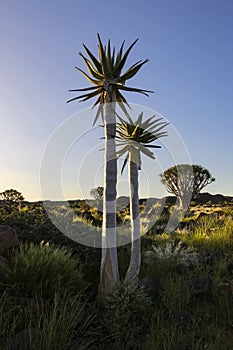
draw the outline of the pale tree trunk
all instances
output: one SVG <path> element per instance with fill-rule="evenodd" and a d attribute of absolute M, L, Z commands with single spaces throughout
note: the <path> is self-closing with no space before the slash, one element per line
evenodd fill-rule
<path fill-rule="evenodd" d="M 185 216 L 185 213 L 189 211 L 189 206 L 191 198 L 191 193 L 186 193 L 188 194 L 185 194 L 179 197 L 179 208 Z"/>
<path fill-rule="evenodd" d="M 140 269 L 141 261 L 141 250 L 140 227 L 140 214 L 139 205 L 138 182 L 138 172 L 139 168 L 138 163 L 133 157 L 132 153 L 130 151 L 129 160 L 129 166 L 128 171 L 130 186 L 130 205 L 131 227 L 131 237 L 132 241 L 131 246 L 131 258 L 129 267 L 125 277 L 124 284 L 128 284 L 137 283 Z"/>
<path fill-rule="evenodd" d="M 117 252 L 116 241 L 116 196 L 117 174 L 117 163 L 115 142 L 116 126 L 115 103 L 106 103 L 104 107 L 104 118 L 105 140 L 104 178 L 103 212 L 102 239 L 102 256 L 100 274 L 100 278 L 99 293 L 100 297 L 113 289 L 119 283 L 119 276 Z"/>

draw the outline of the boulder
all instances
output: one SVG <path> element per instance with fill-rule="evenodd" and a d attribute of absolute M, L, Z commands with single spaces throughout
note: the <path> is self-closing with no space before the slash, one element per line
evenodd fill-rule
<path fill-rule="evenodd" d="M 8 258 L 9 257 L 9 253 L 12 248 L 18 248 L 20 243 L 19 242 L 18 236 L 17 233 L 11 226 L 7 225 L 0 225 L 0 255 L 4 257 L 4 258 Z"/>
<path fill-rule="evenodd" d="M 155 297 L 157 293 L 157 289 L 155 284 L 151 278 L 149 277 L 145 277 L 139 281 L 139 286 L 143 288 L 145 290 L 146 294 L 152 298 L 154 298 Z"/>
<path fill-rule="evenodd" d="M 4 257 L 0 255 L 0 282 L 5 282 L 6 280 L 6 272 L 9 267 L 9 261 Z"/>
<path fill-rule="evenodd" d="M 205 295 L 210 295 L 211 293 L 212 281 L 209 276 L 202 276 L 194 278 L 193 278 L 191 282 L 191 294 L 192 296 Z"/>
<path fill-rule="evenodd" d="M 233 274 L 233 261 L 232 261 L 227 264 L 227 268 L 228 272 L 231 272 L 229 273 Z"/>
<path fill-rule="evenodd" d="M 9 267 L 9 263 L 8 259 L 7 259 L 1 255 L 0 256 L 0 266 L 1 264 L 8 267 Z"/>

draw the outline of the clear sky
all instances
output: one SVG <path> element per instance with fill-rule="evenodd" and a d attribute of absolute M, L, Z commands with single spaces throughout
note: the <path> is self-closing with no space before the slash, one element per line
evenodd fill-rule
<path fill-rule="evenodd" d="M 178 131 L 187 146 L 193 164 L 200 164 L 208 168 L 216 178 L 216 182 L 205 189 L 210 192 L 233 195 L 232 175 L 233 171 L 232 151 L 233 105 L 233 2 L 229 0 L 218 1 L 212 0 L 154 0 L 146 1 L 128 0 L 52 1 L 6 0 L 0 2 L 0 111 L 1 125 L 0 148 L 0 191 L 11 188 L 19 189 L 27 200 L 40 200 L 40 188 L 39 177 L 42 154 L 48 141 L 56 128 L 70 116 L 84 108 L 89 107 L 89 103 L 76 103 L 66 104 L 67 100 L 73 96 L 68 89 L 85 87 L 90 84 L 73 68 L 77 66 L 85 68 L 79 54 L 83 41 L 93 52 L 97 54 L 97 40 L 96 35 L 98 31 L 105 43 L 109 37 L 116 48 L 125 40 L 128 47 L 138 36 L 139 41 L 134 48 L 128 62 L 129 65 L 140 59 L 151 59 L 128 85 L 156 91 L 149 98 L 128 93 L 126 96 L 129 102 L 140 104 L 157 111 L 168 119 Z M 88 196 L 91 187 L 102 184 L 101 165 L 96 169 L 86 169 L 86 176 L 82 176 L 82 189 L 78 192 L 67 174 L 68 188 L 67 196 L 75 198 Z M 162 197 L 166 192 L 158 182 L 158 174 L 155 169 L 153 176 L 157 181 L 148 195 Z M 76 147 L 77 161 L 81 156 L 86 143 L 81 143 L 80 147 Z M 141 196 L 146 195 L 141 184 Z M 121 180 L 126 182 L 126 177 Z"/>

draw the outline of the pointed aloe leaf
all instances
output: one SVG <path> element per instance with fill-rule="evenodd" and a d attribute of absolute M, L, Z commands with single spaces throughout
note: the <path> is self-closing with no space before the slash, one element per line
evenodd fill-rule
<path fill-rule="evenodd" d="M 111 70 L 111 66 L 110 68 L 109 62 L 106 56 L 106 52 L 102 44 L 101 39 L 99 35 L 100 34 L 97 34 L 98 38 L 99 48 L 101 60 L 102 61 L 103 71 L 104 76 L 108 79 L 111 79 L 112 77 Z"/>
<path fill-rule="evenodd" d="M 118 158 L 120 158 L 124 153 L 128 152 L 128 145 L 125 146 L 120 150 L 116 152 Z"/>
<path fill-rule="evenodd" d="M 101 94 L 96 101 L 92 107 L 92 109 L 97 105 L 101 103 L 102 103 L 102 94 Z"/>
<path fill-rule="evenodd" d="M 107 52 L 107 56 L 109 63 L 111 60 L 111 46 L 110 39 L 108 41 Z"/>
<path fill-rule="evenodd" d="M 116 91 L 116 100 L 118 103 L 118 105 L 121 109 L 126 117 L 127 117 L 130 122 L 132 121 L 128 112 L 125 106 L 126 105 L 130 110 L 131 108 L 129 104 L 123 95 L 117 90 Z"/>
<path fill-rule="evenodd" d="M 141 112 L 138 117 L 135 123 L 136 124 L 138 124 L 141 128 L 141 124 L 143 116 L 143 112 Z"/>
<path fill-rule="evenodd" d="M 97 89 L 100 87 L 96 86 L 92 87 L 94 86 L 90 87 L 77 89 L 70 89 L 69 92 L 78 92 L 79 90 L 79 92 L 83 91 L 87 91 Z"/>
<path fill-rule="evenodd" d="M 138 124 L 133 128 L 133 131 L 131 136 L 133 137 L 137 135 L 140 128 Z"/>
<path fill-rule="evenodd" d="M 114 83 L 110 85 L 114 86 L 116 89 L 132 92 L 136 92 L 141 93 L 147 96 L 150 96 L 146 93 L 153 93 L 153 91 L 146 90 L 135 88 L 130 87 L 121 85 L 119 84 L 114 84 Z"/>
<path fill-rule="evenodd" d="M 102 71 L 102 66 L 100 62 L 98 60 L 85 45 L 84 43 L 83 45 L 85 50 L 89 56 L 96 68 L 100 74 L 104 73 Z"/>
<path fill-rule="evenodd" d="M 133 122 L 129 114 L 124 105 L 124 103 L 119 103 L 119 106 L 124 113 L 125 115 L 128 119 L 131 124 L 133 123 Z M 120 117 L 118 113 L 116 112 L 115 112 L 117 117 L 120 119 Z"/>
<path fill-rule="evenodd" d="M 121 175 L 122 175 L 124 170 L 129 158 L 129 152 L 124 160 L 123 167 L 122 165 L 121 171 Z"/>
<path fill-rule="evenodd" d="M 95 70 L 90 61 L 80 52 L 79 54 L 83 59 L 89 72 L 95 79 L 99 80 L 103 80 L 103 75 L 99 73 L 99 72 Z"/>
<path fill-rule="evenodd" d="M 121 79 L 124 81 L 131 79 L 133 77 L 134 77 L 144 64 L 148 62 L 149 61 L 148 59 L 144 61 L 133 68 L 130 69 L 130 67 L 121 77 Z"/>
<path fill-rule="evenodd" d="M 154 123 L 154 119 L 155 115 L 154 115 L 150 117 L 141 124 L 141 128 L 145 129 Z M 158 119 L 156 120 L 158 121 L 164 119 L 162 118 Z"/>
<path fill-rule="evenodd" d="M 155 159 L 155 157 L 152 152 L 145 147 L 144 145 L 140 144 L 140 151 L 141 151 L 146 155 L 152 159 Z"/>
<path fill-rule="evenodd" d="M 168 123 L 163 123 L 165 122 L 161 123 L 160 124 L 163 124 L 159 127 L 158 128 L 159 124 L 157 125 L 155 126 L 151 126 L 151 127 L 145 130 L 149 133 L 151 133 L 156 134 L 165 127 L 166 127 Z"/>
<path fill-rule="evenodd" d="M 141 170 L 141 163 L 142 165 L 141 157 L 141 153 L 139 151 L 139 170 Z"/>
<path fill-rule="evenodd" d="M 82 70 L 80 68 L 76 67 L 75 68 L 81 72 L 90 82 L 96 85 L 103 85 L 102 81 L 100 81 L 93 79 L 87 74 Z"/>
<path fill-rule="evenodd" d="M 97 95 L 101 93 L 102 89 L 99 89 L 93 92 L 89 93 L 88 93 L 81 95 L 78 96 L 74 99 L 83 99 L 80 101 L 85 101 L 91 98 L 96 96 Z M 71 101 L 70 99 L 69 102 Z"/>
<path fill-rule="evenodd" d="M 114 46 L 112 53 L 111 61 L 111 65 L 112 71 L 114 69 L 115 59 L 115 48 Z"/>
<path fill-rule="evenodd" d="M 79 97 L 75 97 L 75 98 L 70 99 L 66 102 L 69 103 L 71 102 L 79 99 Z"/>
<path fill-rule="evenodd" d="M 122 124 L 119 124 L 121 128 L 126 126 L 126 122 L 116 113 L 117 116 L 121 123 Z"/>
<path fill-rule="evenodd" d="M 121 72 L 121 71 L 125 64 L 128 56 L 131 50 L 138 40 L 137 38 L 130 46 L 126 51 L 123 57 L 120 59 L 113 72 L 114 76 L 119 76 Z"/>
<path fill-rule="evenodd" d="M 115 68 L 117 66 L 122 58 L 123 50 L 125 42 L 126 41 L 123 41 L 120 48 L 119 52 L 117 54 Z"/>
<path fill-rule="evenodd" d="M 161 148 L 161 146 L 155 145 L 144 145 L 145 147 L 150 148 Z"/>
<path fill-rule="evenodd" d="M 92 125 L 93 127 L 100 116 L 101 115 L 103 121 L 103 105 L 101 102 L 98 107 L 96 115 Z"/>
<path fill-rule="evenodd" d="M 102 88 L 98 90 L 88 94 L 87 96 L 86 94 L 86 97 L 83 95 L 84 98 L 81 100 L 82 102 L 87 101 L 87 100 L 96 96 L 102 93 Z"/>

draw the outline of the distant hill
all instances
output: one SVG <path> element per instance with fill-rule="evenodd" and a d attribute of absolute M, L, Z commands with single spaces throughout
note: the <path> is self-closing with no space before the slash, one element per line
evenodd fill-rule
<path fill-rule="evenodd" d="M 214 195 L 207 192 L 203 193 L 200 193 L 198 197 L 195 200 L 196 203 L 199 204 L 203 204 L 209 202 L 210 202 L 213 204 L 233 204 L 233 197 L 229 196 L 225 196 L 221 194 L 214 194 Z"/>
<path fill-rule="evenodd" d="M 213 204 L 224 204 L 233 205 L 233 196 L 225 196 L 221 194 L 211 194 L 207 192 L 199 193 L 198 197 L 193 201 L 197 204 L 204 204 L 210 202 Z M 176 196 L 168 196 L 161 198 L 140 198 L 140 205 L 147 203 L 147 205 L 153 205 L 156 203 L 165 203 L 169 205 L 175 204 L 176 200 Z M 129 205 L 129 196 L 121 196 L 117 198 L 117 209 L 118 211 L 123 209 Z M 54 201 L 46 200 L 45 203 L 56 206 L 64 205 L 68 202 L 62 201 Z M 95 207 L 98 201 L 91 199 L 85 199 L 86 203 L 91 207 Z M 77 203 L 84 200 L 78 199 L 74 200 L 69 200 L 69 203 Z M 32 202 L 24 201 L 25 204 L 35 203 L 36 204 L 43 203 L 43 201 Z M 4 203 L 0 200 L 0 206 Z"/>

